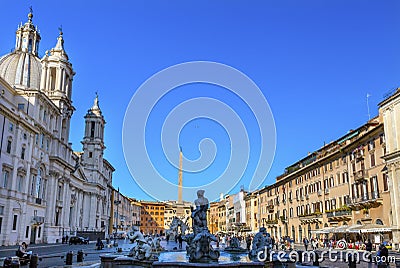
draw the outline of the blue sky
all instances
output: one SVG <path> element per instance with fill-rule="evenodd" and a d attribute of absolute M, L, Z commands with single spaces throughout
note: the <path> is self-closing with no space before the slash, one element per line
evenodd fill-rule
<path fill-rule="evenodd" d="M 106 151 L 105 156 L 116 168 L 113 185 L 127 195 L 141 199 L 149 198 L 134 182 L 125 163 L 122 147 L 122 126 L 126 109 L 134 93 L 149 77 L 170 66 L 189 61 L 214 61 L 234 67 L 252 79 L 262 91 L 269 104 L 275 120 L 277 138 L 275 159 L 263 185 L 270 184 L 285 168 L 328 142 L 365 123 L 368 119 L 366 99 L 367 93 L 371 94 L 369 101 L 371 116 L 377 115 L 377 104 L 389 90 L 400 86 L 400 42 L 399 1 L 319 1 L 113 1 L 66 1 L 55 4 L 45 1 L 2 0 L 0 12 L 0 55 L 7 53 L 14 47 L 14 33 L 19 22 L 25 22 L 30 4 L 34 10 L 34 22 L 41 31 L 40 55 L 55 45 L 59 26 L 63 27 L 66 50 L 76 72 L 73 84 L 73 103 L 76 108 L 71 125 L 71 138 L 74 150 L 81 150 L 80 141 L 83 135 L 83 116 L 92 104 L 95 90 L 100 94 L 100 105 L 107 122 L 105 134 Z M 222 89 L 211 85 L 188 85 L 183 92 L 179 87 L 159 103 L 159 111 L 155 110 L 147 128 L 149 140 L 148 151 L 164 176 L 176 181 L 177 173 L 162 155 L 159 135 L 162 118 L 179 102 L 198 96 L 214 97 L 237 109 L 254 143 L 243 182 L 248 182 L 260 149 L 253 117 L 243 103 Z M 208 179 L 222 172 L 229 161 L 229 137 L 221 125 L 206 119 L 197 119 L 183 127 L 179 141 L 187 158 L 192 160 L 199 157 L 198 143 L 205 138 L 213 138 L 218 150 L 212 167 L 197 175 Z M 241 182 L 233 189 L 235 193 L 240 187 Z M 193 175 L 184 173 L 184 180 Z"/>

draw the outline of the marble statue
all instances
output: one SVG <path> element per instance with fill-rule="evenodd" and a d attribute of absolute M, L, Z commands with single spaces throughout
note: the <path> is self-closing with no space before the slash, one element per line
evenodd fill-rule
<path fill-rule="evenodd" d="M 132 244 L 133 242 L 134 244 L 135 240 L 140 239 L 144 239 L 144 237 L 142 233 L 140 232 L 138 227 L 137 226 L 133 226 L 131 231 L 128 233 L 128 237 L 130 240 Z"/>
<path fill-rule="evenodd" d="M 193 235 L 188 235 L 184 237 L 184 238 L 188 245 L 187 248 L 187 252 L 189 256 L 189 262 L 205 262 L 218 261 L 219 255 L 220 255 L 219 251 L 213 249 L 210 243 L 213 241 L 217 242 L 217 238 L 209 232 L 207 225 L 207 212 L 209 204 L 208 199 L 204 197 L 204 190 L 198 190 L 197 193 L 198 198 L 194 202 L 196 208 L 192 209 L 192 213 L 191 215 L 192 219 L 193 231 L 194 231 Z"/>
<path fill-rule="evenodd" d="M 234 236 L 235 237 L 232 237 L 230 241 L 229 246 L 224 249 L 224 251 L 232 253 L 239 253 L 248 251 L 240 246 L 240 242 L 238 237 Z"/>
<path fill-rule="evenodd" d="M 261 251 L 263 255 L 265 251 L 266 253 L 267 251 L 267 255 L 271 247 L 271 241 L 272 241 L 267 232 L 265 227 L 260 227 L 259 232 L 255 235 L 253 239 L 251 251 L 249 253 L 249 257 L 253 259 L 259 256 L 260 258 L 259 254 Z M 267 257 L 265 256 L 260 256 L 263 258 Z"/>

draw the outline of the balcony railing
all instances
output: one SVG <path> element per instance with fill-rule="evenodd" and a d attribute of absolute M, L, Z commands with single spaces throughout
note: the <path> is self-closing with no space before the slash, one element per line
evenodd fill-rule
<path fill-rule="evenodd" d="M 375 191 L 373 192 L 369 192 L 359 195 L 361 196 L 356 197 L 352 197 L 352 203 L 357 203 L 369 201 L 373 201 L 379 198 L 380 197 L 379 192 Z"/>
<path fill-rule="evenodd" d="M 33 216 L 32 218 L 32 222 L 37 225 L 39 225 L 43 223 L 44 223 L 44 217 L 42 216 Z"/>
<path fill-rule="evenodd" d="M 274 211 L 274 206 L 272 205 L 268 205 L 267 208 L 269 212 Z"/>
<path fill-rule="evenodd" d="M 345 210 L 341 211 L 337 211 L 329 212 L 326 213 L 328 218 L 333 217 L 348 216 L 352 215 L 352 212 L 349 210 Z"/>
<path fill-rule="evenodd" d="M 358 181 L 363 180 L 368 178 L 368 171 L 364 169 L 357 171 L 353 173 L 355 181 Z"/>
<path fill-rule="evenodd" d="M 268 224 L 278 224 L 278 220 L 276 219 L 274 220 L 266 220 L 265 223 Z"/>
<path fill-rule="evenodd" d="M 299 215 L 299 218 L 318 218 L 322 217 L 322 213 L 320 212 L 313 212 L 315 213 L 311 213 Z"/>

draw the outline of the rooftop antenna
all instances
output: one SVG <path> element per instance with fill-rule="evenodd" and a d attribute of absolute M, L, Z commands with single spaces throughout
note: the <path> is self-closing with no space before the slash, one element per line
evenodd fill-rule
<path fill-rule="evenodd" d="M 370 116 L 369 101 L 369 97 L 371 96 L 368 92 L 366 96 L 367 107 L 368 117 L 368 122 L 370 120 Z"/>

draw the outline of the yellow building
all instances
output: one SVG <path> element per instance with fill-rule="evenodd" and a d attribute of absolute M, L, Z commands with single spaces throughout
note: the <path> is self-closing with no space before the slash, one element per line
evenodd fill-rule
<path fill-rule="evenodd" d="M 258 191 L 256 200 L 254 194 L 247 197 L 246 202 L 247 217 L 251 222 L 253 231 L 256 221 L 252 214 L 255 208 L 253 202 L 258 199 L 261 206 L 259 212 L 261 219 L 260 224 L 266 227 L 271 236 L 278 238 L 285 236 L 289 236 L 297 242 L 301 242 L 304 237 L 334 236 L 339 239 L 347 234 L 347 238 L 364 240 L 368 237 L 376 243 L 393 238 L 390 229 L 392 223 L 388 211 L 391 211 L 391 203 L 387 178 L 387 169 L 383 158 L 386 146 L 382 118 L 377 116 L 364 125 L 315 151 L 286 169 L 284 174 L 278 177 L 275 183 Z"/>
<path fill-rule="evenodd" d="M 209 208 L 207 218 L 208 224 L 208 228 L 210 232 L 214 234 L 218 232 L 218 227 L 219 215 L 218 217 L 219 210 L 218 208 L 220 204 L 218 203 L 220 202 L 211 202 Z"/>
<path fill-rule="evenodd" d="M 164 234 L 164 218 L 165 204 L 161 202 L 145 201 L 141 201 L 141 208 L 140 231 L 145 234 Z"/>

